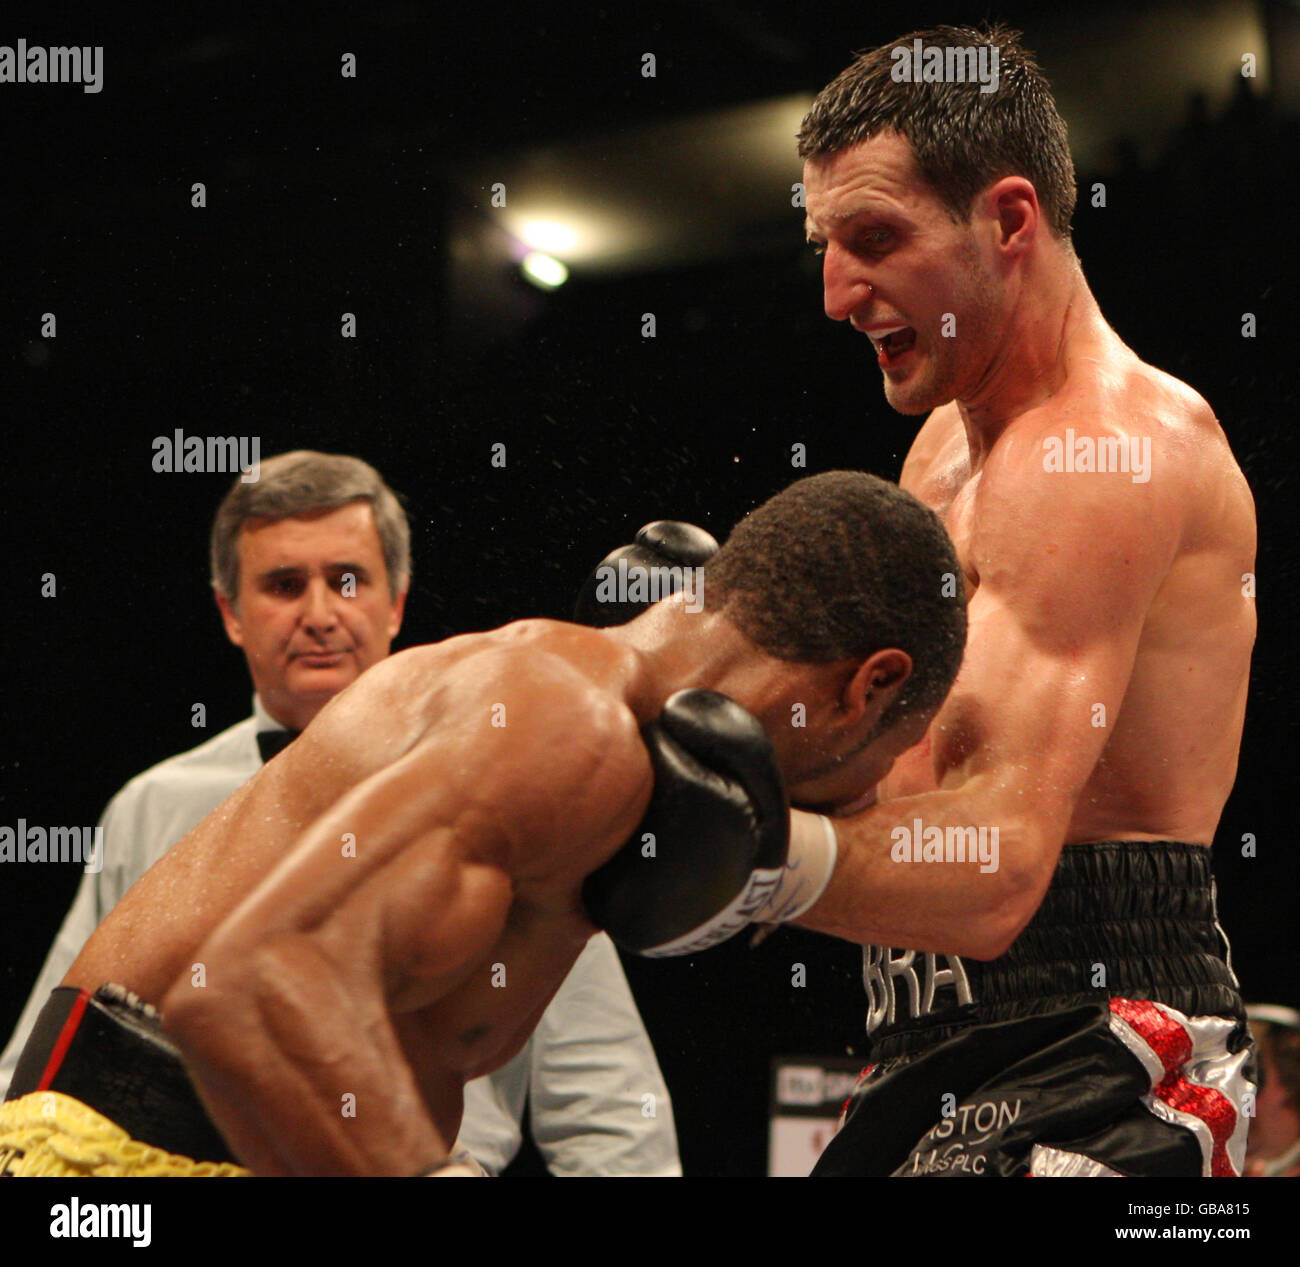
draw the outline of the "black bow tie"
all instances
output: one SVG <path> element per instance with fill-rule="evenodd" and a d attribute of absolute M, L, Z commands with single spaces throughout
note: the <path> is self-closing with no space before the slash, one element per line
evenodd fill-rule
<path fill-rule="evenodd" d="M 258 732 L 256 737 L 259 750 L 263 763 L 268 762 L 297 737 L 301 732 L 289 730 L 269 730 Z"/>

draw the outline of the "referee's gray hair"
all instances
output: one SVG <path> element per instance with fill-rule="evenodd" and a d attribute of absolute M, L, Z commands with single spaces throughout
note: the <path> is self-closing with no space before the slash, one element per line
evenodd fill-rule
<path fill-rule="evenodd" d="M 371 505 L 387 572 L 391 598 L 408 588 L 411 574 L 409 523 L 401 503 L 374 468 L 360 458 L 302 450 L 274 456 L 261 463 L 259 480 L 247 484 L 238 477 L 218 508 L 213 524 L 210 543 L 211 584 L 216 592 L 234 603 L 239 587 L 238 535 L 244 522 L 256 518 L 279 519 L 308 512 L 333 509 L 361 500 Z"/>

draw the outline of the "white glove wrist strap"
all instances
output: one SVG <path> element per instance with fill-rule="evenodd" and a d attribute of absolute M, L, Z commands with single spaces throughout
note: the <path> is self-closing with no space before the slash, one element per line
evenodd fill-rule
<path fill-rule="evenodd" d="M 830 819 L 823 815 L 792 809 L 788 858 L 780 880 L 762 908 L 753 915 L 754 922 L 777 923 L 793 920 L 813 906 L 825 890 L 834 871 L 838 855 L 837 835 Z"/>

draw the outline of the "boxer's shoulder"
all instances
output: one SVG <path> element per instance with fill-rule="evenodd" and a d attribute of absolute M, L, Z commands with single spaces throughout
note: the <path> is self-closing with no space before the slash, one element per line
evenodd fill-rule
<path fill-rule="evenodd" d="M 1223 442 L 1223 432 L 1208 402 L 1187 383 L 1133 356 L 1111 382 L 1103 380 L 1105 390 L 1097 403 L 1108 413 L 1113 426 L 1165 441 L 1168 449 L 1175 450 L 1174 440 Z M 1187 447 L 1182 456 L 1189 457 L 1204 449 Z M 1171 451 L 1166 456 L 1172 460 L 1180 454 Z"/>
<path fill-rule="evenodd" d="M 648 710 L 646 700 L 654 687 L 646 657 L 610 630 L 554 620 L 528 618 L 502 627 L 484 648 L 485 658 L 466 667 L 476 674 L 480 669 L 492 674 L 504 674 L 526 693 L 556 689 L 571 694 L 574 707 L 584 707 L 604 715 L 612 709 L 621 724 L 635 718 L 639 725 L 658 712 L 658 704 Z"/>
<path fill-rule="evenodd" d="M 1041 406 L 1025 414 L 1025 424 L 1046 433 L 1065 425 L 1074 427 L 1077 435 L 1148 437 L 1157 442 L 1192 438 L 1198 434 L 1222 438 L 1222 432 L 1209 404 L 1187 384 L 1145 362 L 1126 349 L 1120 353 L 1081 359 L 1071 364 L 1070 371 L 1060 390 Z"/>
<path fill-rule="evenodd" d="M 568 857 L 585 874 L 587 856 L 627 837 L 644 811 L 652 785 L 650 762 L 640 735 L 640 721 L 628 703 L 637 669 L 635 654 L 601 632 L 555 621 L 529 620 L 506 626 L 455 666 L 458 685 L 428 732 L 437 750 L 439 734 L 449 725 L 464 739 L 464 751 L 477 772 L 478 798 L 510 809 L 500 820 L 518 847 L 514 860 L 543 861 L 545 871 L 564 871 Z"/>
<path fill-rule="evenodd" d="M 971 470 L 969 446 L 959 410 L 955 401 L 933 410 L 922 425 L 909 450 L 899 478 L 899 486 L 911 493 L 943 518 L 962 489 L 971 481 Z"/>
<path fill-rule="evenodd" d="M 527 618 L 487 631 L 466 634 L 400 651 L 369 668 L 353 685 L 329 702 L 321 717 L 384 709 L 391 712 L 416 714 L 425 727 L 464 709 L 477 707 L 485 694 L 507 706 L 511 699 L 529 698 L 541 692 L 556 691 L 568 697 L 572 708 L 585 707 L 598 712 L 608 707 L 607 695 L 626 696 L 623 684 L 638 672 L 636 654 L 600 631 L 553 620 Z"/>
<path fill-rule="evenodd" d="M 1045 400 L 1022 413 L 1007 427 L 994 445 L 980 474 L 984 493 L 1022 486 L 1031 478 L 1047 496 L 1056 497 L 1062 489 L 1060 480 L 1039 481 L 1039 475 L 1119 475 L 1117 486 L 1138 485 L 1145 493 L 1176 499 L 1184 494 L 1179 486 L 1230 455 L 1222 431 L 1208 403 L 1187 384 L 1147 364 L 1125 349 L 1124 354 L 1083 358 L 1073 363 L 1062 385 Z M 1162 479 L 1150 480 L 1157 463 Z M 1074 492 L 1104 481 L 1090 480 Z"/>

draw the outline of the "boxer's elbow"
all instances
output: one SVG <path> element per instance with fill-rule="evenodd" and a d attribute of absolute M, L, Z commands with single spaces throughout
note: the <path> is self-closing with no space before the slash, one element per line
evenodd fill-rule
<path fill-rule="evenodd" d="M 1003 833 L 1004 847 L 1000 852 L 995 869 L 980 874 L 980 881 L 988 881 L 983 901 L 974 904 L 974 915 L 966 929 L 967 946 L 960 952 L 971 958 L 986 961 L 998 958 L 1007 952 L 1036 913 L 1047 891 L 1059 852 L 1059 844 L 1052 848 L 1050 836 L 1037 824 L 1028 824 Z"/>
<path fill-rule="evenodd" d="M 998 958 L 1007 952 L 1032 918 L 1033 908 L 1027 911 L 1017 902 L 1009 900 L 1006 906 L 976 919 L 966 933 L 963 944 L 956 949 L 964 957 L 982 961 L 990 961 Z"/>
<path fill-rule="evenodd" d="M 178 979 L 167 992 L 162 1001 L 162 1018 L 164 1030 L 186 1054 L 192 1054 L 200 1048 L 210 1046 L 214 1038 L 228 1031 L 228 1016 L 231 1000 L 227 991 L 208 985 L 208 963 L 196 962 L 192 971 Z"/>
<path fill-rule="evenodd" d="M 186 1052 L 208 1051 L 221 1046 L 227 1038 L 240 1032 L 250 1012 L 256 1014 L 268 975 L 265 969 L 265 949 L 254 946 L 237 952 L 208 944 L 201 949 L 187 971 L 183 972 L 165 994 L 162 1003 L 163 1027 Z"/>

